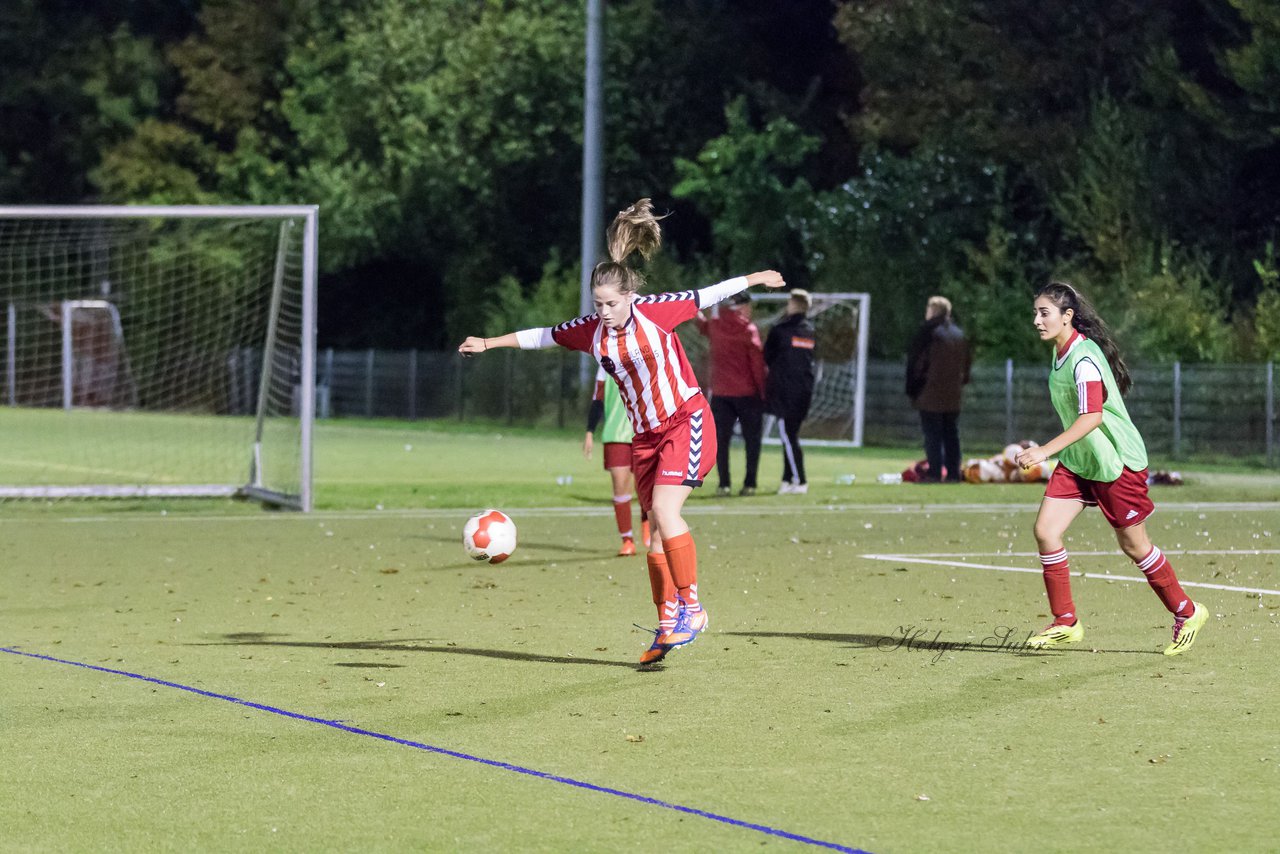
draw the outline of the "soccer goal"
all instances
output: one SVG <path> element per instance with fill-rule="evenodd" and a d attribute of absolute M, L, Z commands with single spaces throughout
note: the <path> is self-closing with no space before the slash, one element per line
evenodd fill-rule
<path fill-rule="evenodd" d="M 866 364 L 869 335 L 869 293 L 838 293 L 810 292 L 811 306 L 808 316 L 816 331 L 817 375 L 810 412 L 802 427 L 802 438 L 806 444 L 851 447 L 862 447 L 865 415 Z M 753 319 L 761 331 L 762 340 L 767 337 L 769 328 L 783 316 L 789 296 L 786 292 L 752 292 L 752 298 L 757 307 Z M 772 419 L 766 422 L 766 442 L 776 443 L 774 423 Z"/>
<path fill-rule="evenodd" d="M 313 206 L 71 206 L 67 207 L 0 207 L 0 306 L 5 312 L 5 368 L 0 414 L 0 500 L 129 497 L 242 497 L 303 510 L 312 509 L 312 426 L 314 414 L 318 209 Z"/>
<path fill-rule="evenodd" d="M 809 318 L 816 328 L 817 377 L 810 413 L 802 427 L 802 439 L 808 445 L 847 447 L 862 447 L 863 439 L 870 294 L 849 292 L 834 293 L 812 292 Z M 751 293 L 754 306 L 753 321 L 760 330 L 762 341 L 766 339 L 769 330 L 784 314 L 789 294 L 758 290 Z M 682 337 L 693 358 L 705 359 L 706 345 L 699 335 L 686 335 Z M 775 436 L 775 419 L 770 415 L 766 418 L 765 441 L 776 445 L 780 440 Z M 711 310 L 716 313 L 725 306 L 721 304 Z"/>

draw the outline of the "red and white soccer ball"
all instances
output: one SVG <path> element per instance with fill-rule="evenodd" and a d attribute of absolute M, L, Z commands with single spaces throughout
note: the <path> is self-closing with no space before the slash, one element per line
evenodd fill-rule
<path fill-rule="evenodd" d="M 517 542 L 517 528 L 511 518 L 501 511 L 490 509 L 472 516 L 466 523 L 463 530 L 463 544 L 467 553 L 472 559 L 497 564 L 506 560 L 515 550 Z"/>

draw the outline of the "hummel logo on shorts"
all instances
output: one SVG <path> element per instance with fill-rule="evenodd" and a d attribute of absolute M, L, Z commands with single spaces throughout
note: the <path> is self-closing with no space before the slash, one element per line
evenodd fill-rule
<path fill-rule="evenodd" d="M 661 471 L 662 476 L 673 477 L 684 477 L 684 472 L 681 470 L 673 471 L 665 470 Z"/>

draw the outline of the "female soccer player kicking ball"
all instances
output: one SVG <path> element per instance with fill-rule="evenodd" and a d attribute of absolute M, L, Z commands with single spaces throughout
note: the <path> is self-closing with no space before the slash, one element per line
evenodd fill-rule
<path fill-rule="evenodd" d="M 1052 402 L 1065 430 L 1046 444 L 1025 449 L 1016 458 L 1025 469 L 1057 454 L 1060 460 L 1048 483 L 1034 529 L 1054 623 L 1028 640 L 1028 646 L 1039 648 L 1079 642 L 1084 634 L 1072 600 L 1067 555 L 1063 538 L 1070 525 L 1086 506 L 1097 505 L 1115 530 L 1121 549 L 1135 562 L 1174 619 L 1172 642 L 1164 649 L 1164 655 L 1177 655 L 1190 649 L 1207 618 L 1207 610 L 1187 597 L 1167 559 L 1146 535 L 1145 520 L 1155 510 L 1147 491 L 1147 457 L 1144 442 L 1130 419 L 1121 396 L 1130 388 L 1131 378 L 1108 329 L 1089 302 L 1069 284 L 1054 281 L 1039 290 L 1034 302 L 1034 324 L 1042 340 L 1055 343 L 1049 385 Z"/>
<path fill-rule="evenodd" d="M 618 385 L 634 430 L 632 466 L 642 509 L 650 514 L 651 544 L 647 559 L 653 599 L 660 619 L 652 644 L 641 656 L 641 664 L 657 663 L 672 649 L 691 643 L 708 624 L 708 613 L 698 600 L 696 552 L 692 535 L 681 513 L 685 500 L 713 467 L 717 448 L 713 418 L 674 328 L 700 310 L 757 284 L 776 289 L 785 283 L 776 271 L 757 272 L 694 291 L 639 296 L 644 277 L 623 263 L 635 251 L 648 259 L 660 244 L 660 229 L 649 199 L 643 199 L 618 214 L 606 233 L 610 259 L 595 266 L 590 280 L 596 312 L 549 328 L 528 329 L 492 338 L 468 337 L 458 348 L 465 355 L 500 347 L 545 348 L 557 345 L 591 354 Z"/>

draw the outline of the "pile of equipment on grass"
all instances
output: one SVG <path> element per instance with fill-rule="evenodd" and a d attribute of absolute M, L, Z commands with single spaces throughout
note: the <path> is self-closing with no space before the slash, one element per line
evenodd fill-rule
<path fill-rule="evenodd" d="M 1056 463 L 1047 460 L 1025 470 L 1016 463 L 1017 454 L 1023 450 L 1038 445 L 1034 441 L 1024 440 L 1019 443 L 1008 445 L 1000 452 L 986 459 L 971 458 L 964 463 L 963 478 L 966 483 L 1035 483 L 1048 481 Z M 931 477 L 927 460 L 921 460 L 902 472 L 902 482 L 935 482 L 948 476 L 944 466 L 938 478 Z"/>

